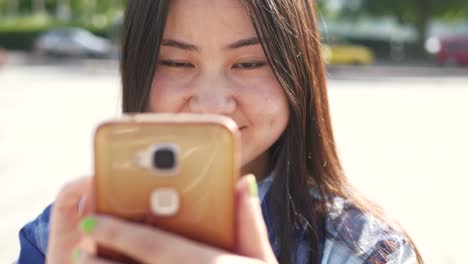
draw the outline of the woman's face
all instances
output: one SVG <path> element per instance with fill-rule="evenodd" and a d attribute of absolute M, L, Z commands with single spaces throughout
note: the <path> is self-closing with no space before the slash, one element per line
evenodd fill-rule
<path fill-rule="evenodd" d="M 272 72 L 252 24 L 238 0 L 172 0 L 170 7 L 151 92 L 147 111 L 153 112 L 167 112 L 210 113 L 228 116 L 236 122 L 241 131 L 242 149 L 242 166 L 246 165 L 266 152 L 269 148 L 280 136 L 288 123 L 289 111 L 287 99 L 282 88 Z"/>

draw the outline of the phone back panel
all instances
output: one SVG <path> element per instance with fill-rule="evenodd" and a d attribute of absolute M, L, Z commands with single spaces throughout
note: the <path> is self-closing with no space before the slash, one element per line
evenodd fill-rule
<path fill-rule="evenodd" d="M 162 229 L 182 235 L 188 238 L 228 250 L 233 250 L 235 241 L 235 187 L 239 174 L 239 141 L 236 128 L 232 121 L 221 118 L 210 118 L 187 115 L 153 115 L 149 117 L 143 114 L 127 118 L 121 121 L 104 123 L 97 129 L 95 137 L 95 180 L 96 212 L 113 215 L 129 220 L 150 224 Z M 169 144 L 179 146 L 178 165 L 179 169 L 172 175 L 159 175 L 154 171 L 137 165 L 138 156 L 154 144 Z M 152 192 L 161 188 L 175 189 L 179 195 L 179 209 L 173 216 L 158 216 L 152 213 L 150 199 Z"/>

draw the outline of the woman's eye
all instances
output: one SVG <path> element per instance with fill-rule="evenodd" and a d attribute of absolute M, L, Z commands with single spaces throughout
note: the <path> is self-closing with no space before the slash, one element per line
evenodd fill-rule
<path fill-rule="evenodd" d="M 233 68 L 242 69 L 246 70 L 250 70 L 254 69 L 259 68 L 265 65 L 265 62 L 257 61 L 259 62 L 251 62 L 239 63 L 234 65 Z"/>
<path fill-rule="evenodd" d="M 193 68 L 193 65 L 190 63 L 181 61 L 177 61 L 163 60 L 165 61 L 161 61 L 161 64 L 165 66 L 179 68 Z"/>

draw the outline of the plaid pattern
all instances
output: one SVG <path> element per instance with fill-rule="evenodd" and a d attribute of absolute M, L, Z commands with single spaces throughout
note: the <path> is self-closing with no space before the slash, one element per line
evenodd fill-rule
<path fill-rule="evenodd" d="M 408 243 L 400 234 L 390 229 L 386 224 L 381 222 L 372 216 L 364 213 L 350 203 L 346 200 L 340 197 L 334 197 L 329 204 L 328 202 L 329 214 L 325 222 L 325 237 L 321 238 L 321 247 L 322 251 L 319 262 L 323 264 L 405 264 L 416 263 L 415 255 Z M 274 237 L 272 224 L 270 220 L 270 208 L 268 208 L 268 196 L 267 194 L 273 180 L 273 176 L 270 176 L 259 183 L 259 194 L 262 204 L 262 210 L 268 230 L 270 242 L 277 257 L 279 254 L 279 246 Z M 307 229 L 306 225 L 299 227 L 295 237 L 298 242 L 298 247 L 292 263 L 308 263 L 310 244 L 305 235 Z M 320 199 L 317 189 L 311 189 L 310 192 L 313 199 Z"/>
<path fill-rule="evenodd" d="M 335 197 L 329 205 L 330 213 L 326 220 L 326 235 L 321 241 L 322 254 L 319 261 L 323 264 L 404 264 L 416 263 L 415 254 L 406 241 L 397 233 L 392 231 L 388 227 L 371 216 L 363 213 L 347 201 L 339 197 Z M 49 220 L 51 205 L 33 221 L 24 226 L 21 230 L 19 235 L 21 247 L 20 253 L 17 263 L 22 264 L 44 264 L 49 230 Z M 276 255 L 279 256 L 279 247 L 272 230 L 271 214 L 267 204 L 268 198 L 267 194 L 273 179 L 273 175 L 259 183 L 259 197 L 262 203 L 262 209 L 271 245 Z M 295 240 L 299 242 L 293 263 L 303 264 L 308 262 L 310 245 L 305 235 L 307 229 L 305 225 L 297 229 Z M 312 188 L 311 196 L 318 199 L 318 192 Z"/>
<path fill-rule="evenodd" d="M 390 229 L 386 224 L 381 222 L 371 215 L 364 213 L 354 206 L 342 198 L 336 197 L 333 202 L 329 207 L 333 210 L 330 214 L 326 221 L 326 230 L 327 234 L 323 256 L 322 263 L 353 263 L 378 264 L 385 263 L 392 264 L 403 263 L 407 264 L 412 263 L 416 263 L 415 255 L 408 243 L 400 234 Z"/>

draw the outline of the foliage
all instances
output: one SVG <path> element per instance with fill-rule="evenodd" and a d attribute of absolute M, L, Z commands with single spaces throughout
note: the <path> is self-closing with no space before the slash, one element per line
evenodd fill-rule
<path fill-rule="evenodd" d="M 369 0 L 363 0 L 360 12 L 376 15 L 390 15 L 394 16 L 404 23 L 417 23 L 421 18 L 424 15 L 430 18 L 442 18 L 453 19 L 466 17 L 468 14 L 468 5 L 466 0 L 419 0 L 415 1 L 399 0 L 381 0 L 377 1 Z"/>
<path fill-rule="evenodd" d="M 406 0 L 355 0 L 353 1 L 345 1 L 343 11 L 344 14 L 357 16 L 359 15 L 384 16 L 392 16 L 398 19 L 401 23 L 413 26 L 418 31 L 418 38 L 417 42 L 422 52 L 426 40 L 429 24 L 432 19 L 448 19 L 452 20 L 460 18 L 461 19 L 465 18 L 468 14 L 468 5 L 466 0 L 416 0 L 410 1 Z M 351 6 L 349 3 L 356 3 L 356 1 L 360 3 L 356 9 L 356 5 Z"/>

